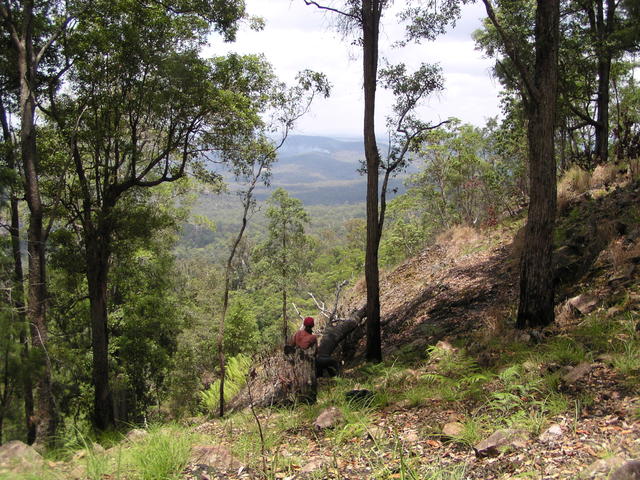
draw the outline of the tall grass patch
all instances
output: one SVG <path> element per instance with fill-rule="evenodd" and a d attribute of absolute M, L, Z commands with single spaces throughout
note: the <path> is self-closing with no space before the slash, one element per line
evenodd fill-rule
<path fill-rule="evenodd" d="M 125 457 L 124 462 L 127 468 L 133 472 L 135 480 L 179 480 L 181 471 L 186 467 L 189 459 L 193 437 L 177 426 L 153 427 L 147 436 L 134 444 L 132 448 L 122 453 Z"/>

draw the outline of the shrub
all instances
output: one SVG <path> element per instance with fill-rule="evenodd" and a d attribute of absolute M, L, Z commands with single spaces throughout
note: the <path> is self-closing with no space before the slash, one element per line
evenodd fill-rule
<path fill-rule="evenodd" d="M 601 188 L 607 186 L 613 182 L 616 178 L 617 174 L 617 167 L 612 164 L 606 164 L 602 165 L 598 165 L 594 170 L 591 176 L 590 181 L 590 188 Z"/>

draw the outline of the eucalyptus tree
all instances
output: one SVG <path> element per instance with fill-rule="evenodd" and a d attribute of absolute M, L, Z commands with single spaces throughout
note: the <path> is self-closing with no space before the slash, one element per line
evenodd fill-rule
<path fill-rule="evenodd" d="M 238 23 L 244 15 L 243 2 L 233 1 L 196 4 L 176 2 L 169 5 L 154 2 L 146 3 L 132 0 L 121 2 L 95 2 L 78 17 L 80 27 L 69 45 L 69 57 L 74 60 L 66 76 L 70 91 L 64 95 L 51 94 L 47 112 L 55 122 L 68 147 L 68 154 L 76 175 L 67 182 L 64 203 L 82 241 L 89 295 L 93 359 L 94 407 L 93 421 L 96 428 L 105 429 L 114 424 L 114 410 L 109 378 L 108 281 L 114 239 L 127 212 L 118 207 L 123 199 L 139 190 L 178 180 L 189 173 L 213 182 L 217 177 L 206 168 L 207 160 L 223 162 L 237 160 L 237 146 L 252 136 L 255 127 L 261 123 L 259 115 L 270 80 L 269 66 L 261 58 L 233 56 L 202 60 L 197 50 L 212 27 L 232 40 Z"/>
<path fill-rule="evenodd" d="M 56 427 L 56 419 L 51 380 L 51 367 L 47 351 L 48 332 L 46 315 L 47 305 L 47 288 L 45 250 L 47 233 L 44 223 L 44 209 L 39 182 L 40 172 L 36 136 L 36 121 L 37 93 L 47 76 L 56 75 L 62 69 L 54 52 L 60 40 L 66 36 L 72 18 L 73 2 L 20 0 L 13 2 L 1 2 L 0 15 L 3 37 L 8 39 L 4 55 L 11 55 L 15 61 L 18 96 L 17 109 L 19 120 L 19 159 L 24 180 L 25 199 L 29 209 L 28 248 L 28 266 L 27 315 L 31 332 L 31 342 L 40 363 L 34 373 L 36 377 L 34 426 L 28 436 L 40 444 L 52 440 Z"/>
<path fill-rule="evenodd" d="M 288 326 L 287 303 L 288 294 L 291 290 L 291 285 L 296 282 L 309 266 L 306 256 L 307 252 L 308 240 L 305 234 L 305 227 L 309 224 L 310 219 L 300 200 L 290 196 L 288 192 L 282 188 L 277 188 L 267 201 L 269 205 L 266 214 L 268 221 L 268 236 L 265 242 L 258 246 L 255 253 L 258 259 L 256 269 L 266 278 L 275 279 L 275 288 L 281 294 L 282 330 L 283 343 L 289 338 Z"/>
<path fill-rule="evenodd" d="M 11 246 L 11 255 L 13 262 L 10 304 L 15 318 L 14 325 L 21 348 L 20 376 L 22 381 L 21 386 L 24 408 L 27 443 L 32 444 L 35 440 L 34 406 L 32 377 L 29 364 L 29 328 L 26 316 L 26 307 L 24 285 L 24 272 L 22 263 L 21 230 L 19 208 L 20 198 L 24 196 L 21 188 L 19 164 L 17 156 L 18 150 L 14 136 L 14 132 L 10 123 L 11 97 L 9 92 L 15 85 L 17 79 L 8 68 L 10 64 L 5 56 L 2 66 L 5 74 L 2 78 L 2 85 L 0 89 L 0 124 L 2 128 L 2 142 L 0 150 L 0 181 L 4 180 L 7 185 L 0 185 L 8 190 L 10 223 L 8 227 Z"/>
<path fill-rule="evenodd" d="M 362 48 L 364 103 L 363 133 L 367 181 L 366 207 L 367 211 L 367 233 L 365 255 L 365 274 L 367 289 L 367 344 L 366 359 L 377 363 L 382 360 L 380 311 L 379 260 L 378 255 L 384 219 L 385 199 L 379 197 L 379 172 L 381 168 L 387 172 L 385 179 L 404 165 L 405 146 L 412 142 L 426 124 L 420 124 L 408 115 L 430 90 L 423 89 L 410 78 L 392 80 L 395 74 L 402 75 L 406 73 L 402 67 L 389 70 L 386 81 L 390 89 L 400 97 L 396 106 L 397 121 L 393 123 L 394 140 L 401 140 L 398 146 L 393 148 L 386 162 L 382 159 L 377 144 L 375 122 L 376 92 L 379 82 L 379 61 L 380 29 L 383 16 L 393 4 L 393 0 L 342 0 L 339 6 L 326 2 L 311 0 L 303 0 L 305 4 L 338 15 L 341 21 L 340 26 L 344 31 L 356 34 L 356 43 Z M 424 39 L 433 40 L 439 34 L 443 33 L 448 24 L 454 23 L 460 11 L 460 5 L 465 0 L 447 0 L 443 2 L 414 0 L 407 2 L 399 17 L 406 25 L 407 36 L 403 43 Z M 423 66 L 413 80 L 424 74 L 435 72 Z M 410 89 L 412 94 L 406 96 Z"/>
<path fill-rule="evenodd" d="M 631 3 L 617 0 L 574 0 L 561 3 L 561 36 L 559 48 L 559 85 L 558 126 L 561 130 L 563 143 L 568 135 L 574 146 L 585 152 L 574 152 L 574 158 L 582 157 L 581 165 L 591 169 L 594 164 L 607 162 L 608 157 L 611 123 L 609 114 L 614 70 L 613 66 L 619 67 L 627 53 L 636 51 L 640 47 L 637 23 Z M 534 43 L 535 3 L 529 0 L 521 3 L 500 2 L 496 12 L 501 22 L 518 35 L 512 35 L 512 42 L 520 45 L 522 61 L 531 67 L 535 60 L 531 49 L 526 54 L 527 44 Z M 505 87 L 523 90 L 516 67 L 506 53 L 498 33 L 487 19 L 486 29 L 476 32 L 476 40 L 479 46 L 496 59 L 496 73 Z M 587 141 L 576 141 L 576 133 L 581 133 Z M 560 154 L 564 161 L 565 150 L 564 144 Z"/>
<path fill-rule="evenodd" d="M 491 0 L 483 0 L 489 19 L 496 30 L 507 54 L 514 66 L 524 103 L 528 121 L 527 133 L 529 150 L 530 184 L 530 199 L 527 222 L 525 229 L 525 240 L 520 268 L 520 295 L 516 326 L 520 328 L 546 326 L 554 321 L 554 278 L 552 264 L 552 246 L 556 207 L 556 167 L 554 141 L 557 89 L 560 9 L 558 0 L 538 0 L 535 12 L 535 40 L 533 48 L 506 25 L 500 22 Z M 535 59 L 532 63 L 526 59 Z"/>
<path fill-rule="evenodd" d="M 583 56 L 582 61 L 574 63 L 584 71 L 595 71 L 596 84 L 592 91 L 586 92 L 587 98 L 595 98 L 595 108 L 584 111 L 574 107 L 571 101 L 571 111 L 595 130 L 595 154 L 597 163 L 606 163 L 608 159 L 610 128 L 609 108 L 611 95 L 611 71 L 613 61 L 621 59 L 625 52 L 638 49 L 640 45 L 637 25 L 629 6 L 619 0 L 589 0 L 570 2 L 568 21 L 570 31 L 576 39 Z M 568 67 L 568 62 L 563 62 L 563 67 Z M 595 115 L 589 111 L 594 109 Z"/>
<path fill-rule="evenodd" d="M 242 216 L 240 228 L 232 242 L 225 268 L 223 301 L 218 336 L 218 347 L 220 371 L 219 416 L 224 417 L 225 355 L 224 349 L 225 329 L 225 319 L 229 303 L 230 283 L 234 259 L 248 223 L 248 216 L 255 207 L 254 191 L 258 183 L 269 184 L 272 164 L 277 159 L 277 153 L 286 141 L 297 120 L 307 113 L 315 97 L 320 95 L 326 98 L 330 91 L 330 86 L 325 76 L 320 73 L 306 70 L 298 74 L 297 79 L 298 84 L 290 88 L 279 82 L 274 82 L 273 89 L 269 94 L 268 108 L 270 120 L 263 126 L 264 130 L 256 133 L 255 140 L 250 140 L 240 147 L 239 161 L 231 165 L 236 179 L 244 182 L 244 187 L 239 192 L 242 205 Z M 286 292 L 285 294 L 283 312 L 286 340 Z M 269 140 L 275 135 L 280 136 L 277 141 Z"/>

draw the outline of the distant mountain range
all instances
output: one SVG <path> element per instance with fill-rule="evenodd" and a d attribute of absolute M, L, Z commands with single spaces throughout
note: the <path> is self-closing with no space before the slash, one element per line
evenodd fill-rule
<path fill-rule="evenodd" d="M 274 165 L 270 189 L 263 188 L 256 190 L 256 196 L 260 201 L 267 197 L 274 188 L 283 187 L 293 196 L 302 200 L 305 205 L 325 204 L 330 205 L 361 202 L 365 200 L 366 188 L 366 178 L 358 172 L 364 159 L 363 141 L 314 136 L 291 135 L 279 153 L 278 160 Z M 402 180 L 394 179 L 390 188 L 402 189 Z"/>

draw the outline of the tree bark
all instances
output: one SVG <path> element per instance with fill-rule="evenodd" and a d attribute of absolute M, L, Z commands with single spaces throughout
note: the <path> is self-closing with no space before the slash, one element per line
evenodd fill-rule
<path fill-rule="evenodd" d="M 47 298 L 45 256 L 45 232 L 43 226 L 43 209 L 39 187 L 39 177 L 37 159 L 35 116 L 36 103 L 34 89 L 37 81 L 36 68 L 36 56 L 33 50 L 33 1 L 28 1 L 24 3 L 23 16 L 24 25 L 21 38 L 13 38 L 18 56 L 18 66 L 20 82 L 20 145 L 25 183 L 25 196 L 30 212 L 28 235 L 29 272 L 27 317 L 31 328 L 31 339 L 36 357 L 39 361 L 36 386 L 35 442 L 39 444 L 49 443 L 53 438 L 56 428 L 56 418 L 51 383 L 51 368 L 47 351 L 48 335 L 46 319 Z"/>
<path fill-rule="evenodd" d="M 598 83 L 597 106 L 597 118 L 595 132 L 595 152 L 597 156 L 596 162 L 599 164 L 605 164 L 608 160 L 609 132 L 609 108 L 610 94 L 609 90 L 611 63 L 611 58 L 598 60 Z"/>
<path fill-rule="evenodd" d="M 92 372 L 94 387 L 94 412 L 93 423 L 96 428 L 103 431 L 115 425 L 113 402 L 109 379 L 108 326 L 107 293 L 110 252 L 109 239 L 111 235 L 107 232 L 98 232 L 90 230 L 85 234 L 86 262 L 87 276 L 90 304 L 93 361 Z"/>
<path fill-rule="evenodd" d="M 559 33 L 559 0 L 537 0 L 535 36 L 536 60 L 533 80 L 534 90 L 528 101 L 528 113 L 529 119 L 528 132 L 530 175 L 530 201 L 525 236 L 524 249 L 520 267 L 520 297 L 516 327 L 521 328 L 546 326 L 554 321 L 554 291 L 552 261 L 553 235 L 556 206 L 556 167 L 554 147 L 554 140 L 557 87 L 557 68 Z"/>
<path fill-rule="evenodd" d="M 369 362 L 382 362 L 381 337 L 378 250 L 380 238 L 378 203 L 378 182 L 380 161 L 375 132 L 375 106 L 377 79 L 379 34 L 379 24 L 381 16 L 381 6 L 379 0 L 362 0 L 363 60 L 364 108 L 364 146 L 367 168 L 367 234 L 365 258 L 365 275 L 367 290 L 367 340 L 366 357 Z"/>
<path fill-rule="evenodd" d="M 33 419 L 34 413 L 33 388 L 29 363 L 29 347 L 28 324 L 26 317 L 26 310 L 24 290 L 24 277 L 20 244 L 19 200 L 15 189 L 12 185 L 10 196 L 10 225 L 9 229 L 14 267 L 13 273 L 12 304 L 17 316 L 19 339 L 21 346 L 21 374 L 24 402 L 25 424 L 27 433 L 26 438 L 27 442 L 30 446 L 35 440 L 36 431 Z M 9 145 L 11 141 L 11 134 L 4 106 L 0 100 L 0 120 L 5 141 Z M 7 148 L 7 165 L 9 169 L 17 172 L 14 150 L 12 145 Z"/>
<path fill-rule="evenodd" d="M 597 115 L 595 133 L 595 151 L 597 158 L 596 160 L 599 165 L 608 162 L 609 129 L 610 78 L 612 57 L 611 50 L 607 44 L 610 39 L 614 29 L 615 13 L 616 5 L 615 0 L 598 0 L 596 7 L 596 29 L 597 43 L 596 47 L 598 78 L 597 107 Z M 605 10 L 605 1 L 606 1 L 606 13 Z"/>

